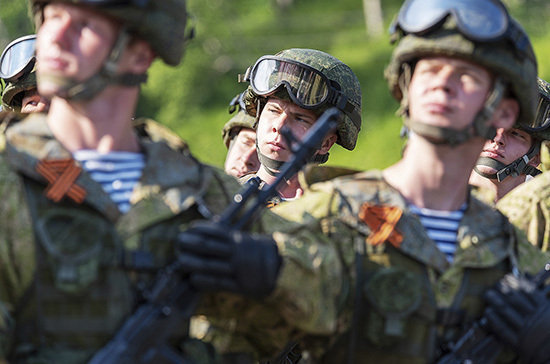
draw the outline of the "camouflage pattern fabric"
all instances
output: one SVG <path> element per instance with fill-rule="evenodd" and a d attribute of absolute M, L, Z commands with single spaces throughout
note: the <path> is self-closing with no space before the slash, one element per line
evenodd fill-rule
<path fill-rule="evenodd" d="M 363 295 L 364 317 L 359 326 L 356 362 L 411 363 L 424 363 L 432 361 L 436 343 L 435 333 L 438 328 L 442 338 L 449 339 L 465 324 L 480 317 L 484 307 L 482 292 L 491 286 L 517 263 L 522 271 L 537 272 L 547 258 L 526 241 L 500 213 L 471 197 L 458 231 L 459 244 L 453 264 L 449 264 L 444 255 L 427 235 L 418 218 L 410 213 L 403 197 L 383 180 L 379 172 L 368 172 L 314 184 L 297 200 L 283 203 L 270 209 L 278 215 L 267 214 L 263 220 L 265 227 L 273 231 L 283 258 L 283 264 L 275 293 L 266 300 L 249 302 L 231 294 L 207 296 L 201 309 L 211 323 L 234 333 L 240 347 L 254 347 L 257 358 L 274 357 L 287 340 L 297 339 L 318 363 L 342 363 L 349 348 L 348 332 L 352 323 L 354 296 Z M 403 241 L 395 246 L 388 241 L 377 246 L 364 243 L 373 231 L 357 217 L 364 202 L 399 208 L 403 213 L 395 229 L 403 236 Z M 460 309 L 465 313 L 457 326 L 441 326 L 436 323 L 437 312 L 443 309 Z M 357 253 L 368 277 L 357 292 L 355 287 L 357 276 L 355 266 Z M 236 342 L 215 343 L 219 350 L 230 350 Z M 503 359 L 509 360 L 511 353 L 505 352 Z"/>
<path fill-rule="evenodd" d="M 512 190 L 497 203 L 497 208 L 504 213 L 515 226 L 525 232 L 529 241 L 535 246 L 546 252 L 550 252 L 550 172 L 547 171 L 526 182 Z"/>
<path fill-rule="evenodd" d="M 2 106 L 7 109 L 12 111 L 19 112 L 22 106 L 23 92 L 29 90 L 36 88 L 36 72 L 33 70 L 32 72 L 26 75 L 15 83 L 9 82 L 6 83 L 6 86 L 2 92 Z"/>
<path fill-rule="evenodd" d="M 540 153 L 541 159 L 540 169 L 544 172 L 550 170 L 550 144 L 548 141 L 544 141 L 541 145 L 541 149 Z"/>
<path fill-rule="evenodd" d="M 54 139 L 45 121 L 45 115 L 33 114 L 24 120 L 8 127 L 6 134 L 6 149 L 0 158 L 0 225 L 0 301 L 17 308 L 17 333 L 13 337 L 0 330 L 0 343 L 14 340 L 13 353 L 17 351 L 21 357 L 17 363 L 85 363 L 91 355 L 111 338 L 123 320 L 131 311 L 139 292 L 137 287 L 147 284 L 153 277 L 155 271 L 174 259 L 174 239 L 178 231 L 191 221 L 202 217 L 198 210 L 199 203 L 215 214 L 221 212 L 239 186 L 232 178 L 221 171 L 197 162 L 181 142 L 163 140 L 171 135 L 150 120 L 137 121 L 136 129 L 146 161 L 142 176 L 131 197 L 132 208 L 124 216 L 101 186 L 82 170 L 74 183 L 86 191 L 84 202 L 79 204 L 67 196 L 57 204 L 45 196 L 47 181 L 36 171 L 39 162 L 71 159 L 70 153 Z M 183 328 L 173 339 L 177 342 L 186 334 Z M 137 273 L 140 267 L 144 267 L 152 273 Z M 196 353 L 205 352 L 192 344 Z M 206 359 L 197 363 L 207 363 Z"/>

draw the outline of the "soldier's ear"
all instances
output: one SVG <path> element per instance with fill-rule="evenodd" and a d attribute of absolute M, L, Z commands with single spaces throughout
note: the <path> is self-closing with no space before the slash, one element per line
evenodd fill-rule
<path fill-rule="evenodd" d="M 518 117 L 520 108 L 519 104 L 517 100 L 513 98 L 504 98 L 499 105 L 496 110 L 493 117 L 493 126 L 497 128 L 502 128 L 508 130 L 512 128 L 516 121 Z"/>
<path fill-rule="evenodd" d="M 337 140 L 337 136 L 334 132 L 333 134 L 325 138 L 325 139 L 322 144 L 320 150 L 319 148 L 318 154 L 324 154 L 328 153 L 331 148 L 335 143 Z"/>
<path fill-rule="evenodd" d="M 128 65 L 130 73 L 140 74 L 145 73 L 151 65 L 156 56 L 149 43 L 143 40 L 134 38 L 127 47 Z"/>

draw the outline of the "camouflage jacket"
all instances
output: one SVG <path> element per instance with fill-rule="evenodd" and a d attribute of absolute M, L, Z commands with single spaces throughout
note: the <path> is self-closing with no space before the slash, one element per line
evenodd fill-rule
<path fill-rule="evenodd" d="M 457 249 L 454 261 L 451 265 L 427 234 L 417 217 L 410 213 L 405 199 L 384 181 L 379 172 L 368 172 L 311 185 L 300 199 L 276 206 L 271 210 L 293 222 L 274 219 L 269 224 L 284 260 L 275 293 L 265 301 L 244 303 L 229 295 L 210 298 L 201 309 L 215 325 L 224 325 L 235 333 L 240 341 L 224 344 L 256 349 L 258 357 L 272 357 L 289 339 L 295 339 L 318 363 L 343 363 L 351 350 L 349 333 L 355 321 L 358 342 L 355 348 L 355 362 L 410 363 L 427 363 L 435 358 L 437 345 L 452 338 L 468 323 L 479 318 L 484 308 L 483 292 L 514 267 L 533 272 L 543 266 L 546 257 L 524 240 L 519 239 L 516 231 L 503 215 L 471 196 L 459 228 Z M 504 352 L 501 362 L 514 361 L 514 353 Z M 379 217 L 390 212 L 403 214 L 385 221 Z M 388 229 L 370 225 L 366 221 L 390 224 Z M 215 321 L 224 315 L 234 320 Z M 354 307 L 358 307 L 355 320 Z"/>
<path fill-rule="evenodd" d="M 13 341 L 11 352 L 12 363 L 83 363 L 110 339 L 135 305 L 142 287 L 146 286 L 159 268 L 174 260 L 174 239 L 179 230 L 195 219 L 203 218 L 205 209 L 215 214 L 222 212 L 239 185 L 223 172 L 197 162 L 178 138 L 167 134 L 165 129 L 150 121 L 138 123 L 136 130 L 146 162 L 142 175 L 131 196 L 131 209 L 123 215 L 102 187 L 90 177 L 52 135 L 42 115 L 33 115 L 7 128 L 5 150 L 0 159 L 0 302 L 4 302 L 16 323 L 16 331 L 13 337 L 5 337 L 10 332 L 0 330 L 0 343 Z"/>
<path fill-rule="evenodd" d="M 497 204 L 497 208 L 505 214 L 514 225 L 525 232 L 529 241 L 535 246 L 546 252 L 550 252 L 550 172 L 546 171 L 527 182 L 517 187 L 501 199 Z"/>

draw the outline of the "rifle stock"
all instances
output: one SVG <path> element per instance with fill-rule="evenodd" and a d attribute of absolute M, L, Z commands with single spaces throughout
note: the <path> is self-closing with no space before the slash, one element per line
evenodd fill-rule
<path fill-rule="evenodd" d="M 146 295 L 145 300 L 125 322 L 112 339 L 92 357 L 88 364 L 191 364 L 194 362 L 170 346 L 169 339 L 173 332 L 187 324 L 194 312 L 200 296 L 182 276 L 178 259 L 159 273 L 152 285 L 152 289 Z M 242 229 L 252 218 L 260 207 L 265 206 L 266 201 L 277 194 L 277 188 L 281 182 L 291 177 L 301 169 L 320 146 L 326 135 L 337 127 L 340 111 L 334 107 L 326 111 L 308 131 L 297 147 L 291 146 L 293 153 L 292 159 L 285 163 L 275 182 L 263 191 L 258 189 L 259 183 L 258 179 L 252 179 L 244 189 L 234 197 L 233 201 L 221 215 L 213 218 L 218 223 L 233 229 Z M 248 201 L 256 195 L 256 198 L 250 207 L 241 213 Z"/>

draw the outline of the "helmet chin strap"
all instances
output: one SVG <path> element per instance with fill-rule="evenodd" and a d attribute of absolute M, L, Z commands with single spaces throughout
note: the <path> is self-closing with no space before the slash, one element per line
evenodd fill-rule
<path fill-rule="evenodd" d="M 472 124 L 460 130 L 444 127 L 440 127 L 427 124 L 420 121 L 407 118 L 405 120 L 405 126 L 415 133 L 423 137 L 433 144 L 454 146 L 465 142 L 474 137 L 479 136 L 489 140 L 493 139 L 496 135 L 496 129 L 492 126 L 488 125 L 488 123 L 502 99 L 507 86 L 501 78 L 497 77 L 495 84 L 491 93 L 485 102 L 482 110 L 478 112 Z"/>
<path fill-rule="evenodd" d="M 86 80 L 82 81 L 77 81 L 70 79 L 44 75 L 42 79 L 48 79 L 62 86 L 65 91 L 59 96 L 65 99 L 73 101 L 82 101 L 91 99 L 109 85 L 118 85 L 131 87 L 146 82 L 147 78 L 147 74 L 133 74 L 129 73 L 121 74 L 116 74 L 117 65 L 123 52 L 129 41 L 130 36 L 125 29 L 121 29 L 119 33 L 116 41 L 107 59 L 100 70 L 95 74 Z"/>
<path fill-rule="evenodd" d="M 507 165 L 489 157 L 480 157 L 477 162 L 474 171 L 483 177 L 501 182 L 509 176 L 517 177 L 521 174 L 535 176 L 543 172 L 528 164 L 532 158 L 533 158 L 540 152 L 540 143 L 535 143 L 526 154 Z M 496 173 L 485 173 L 477 169 L 479 165 L 487 166 L 497 171 Z"/>

